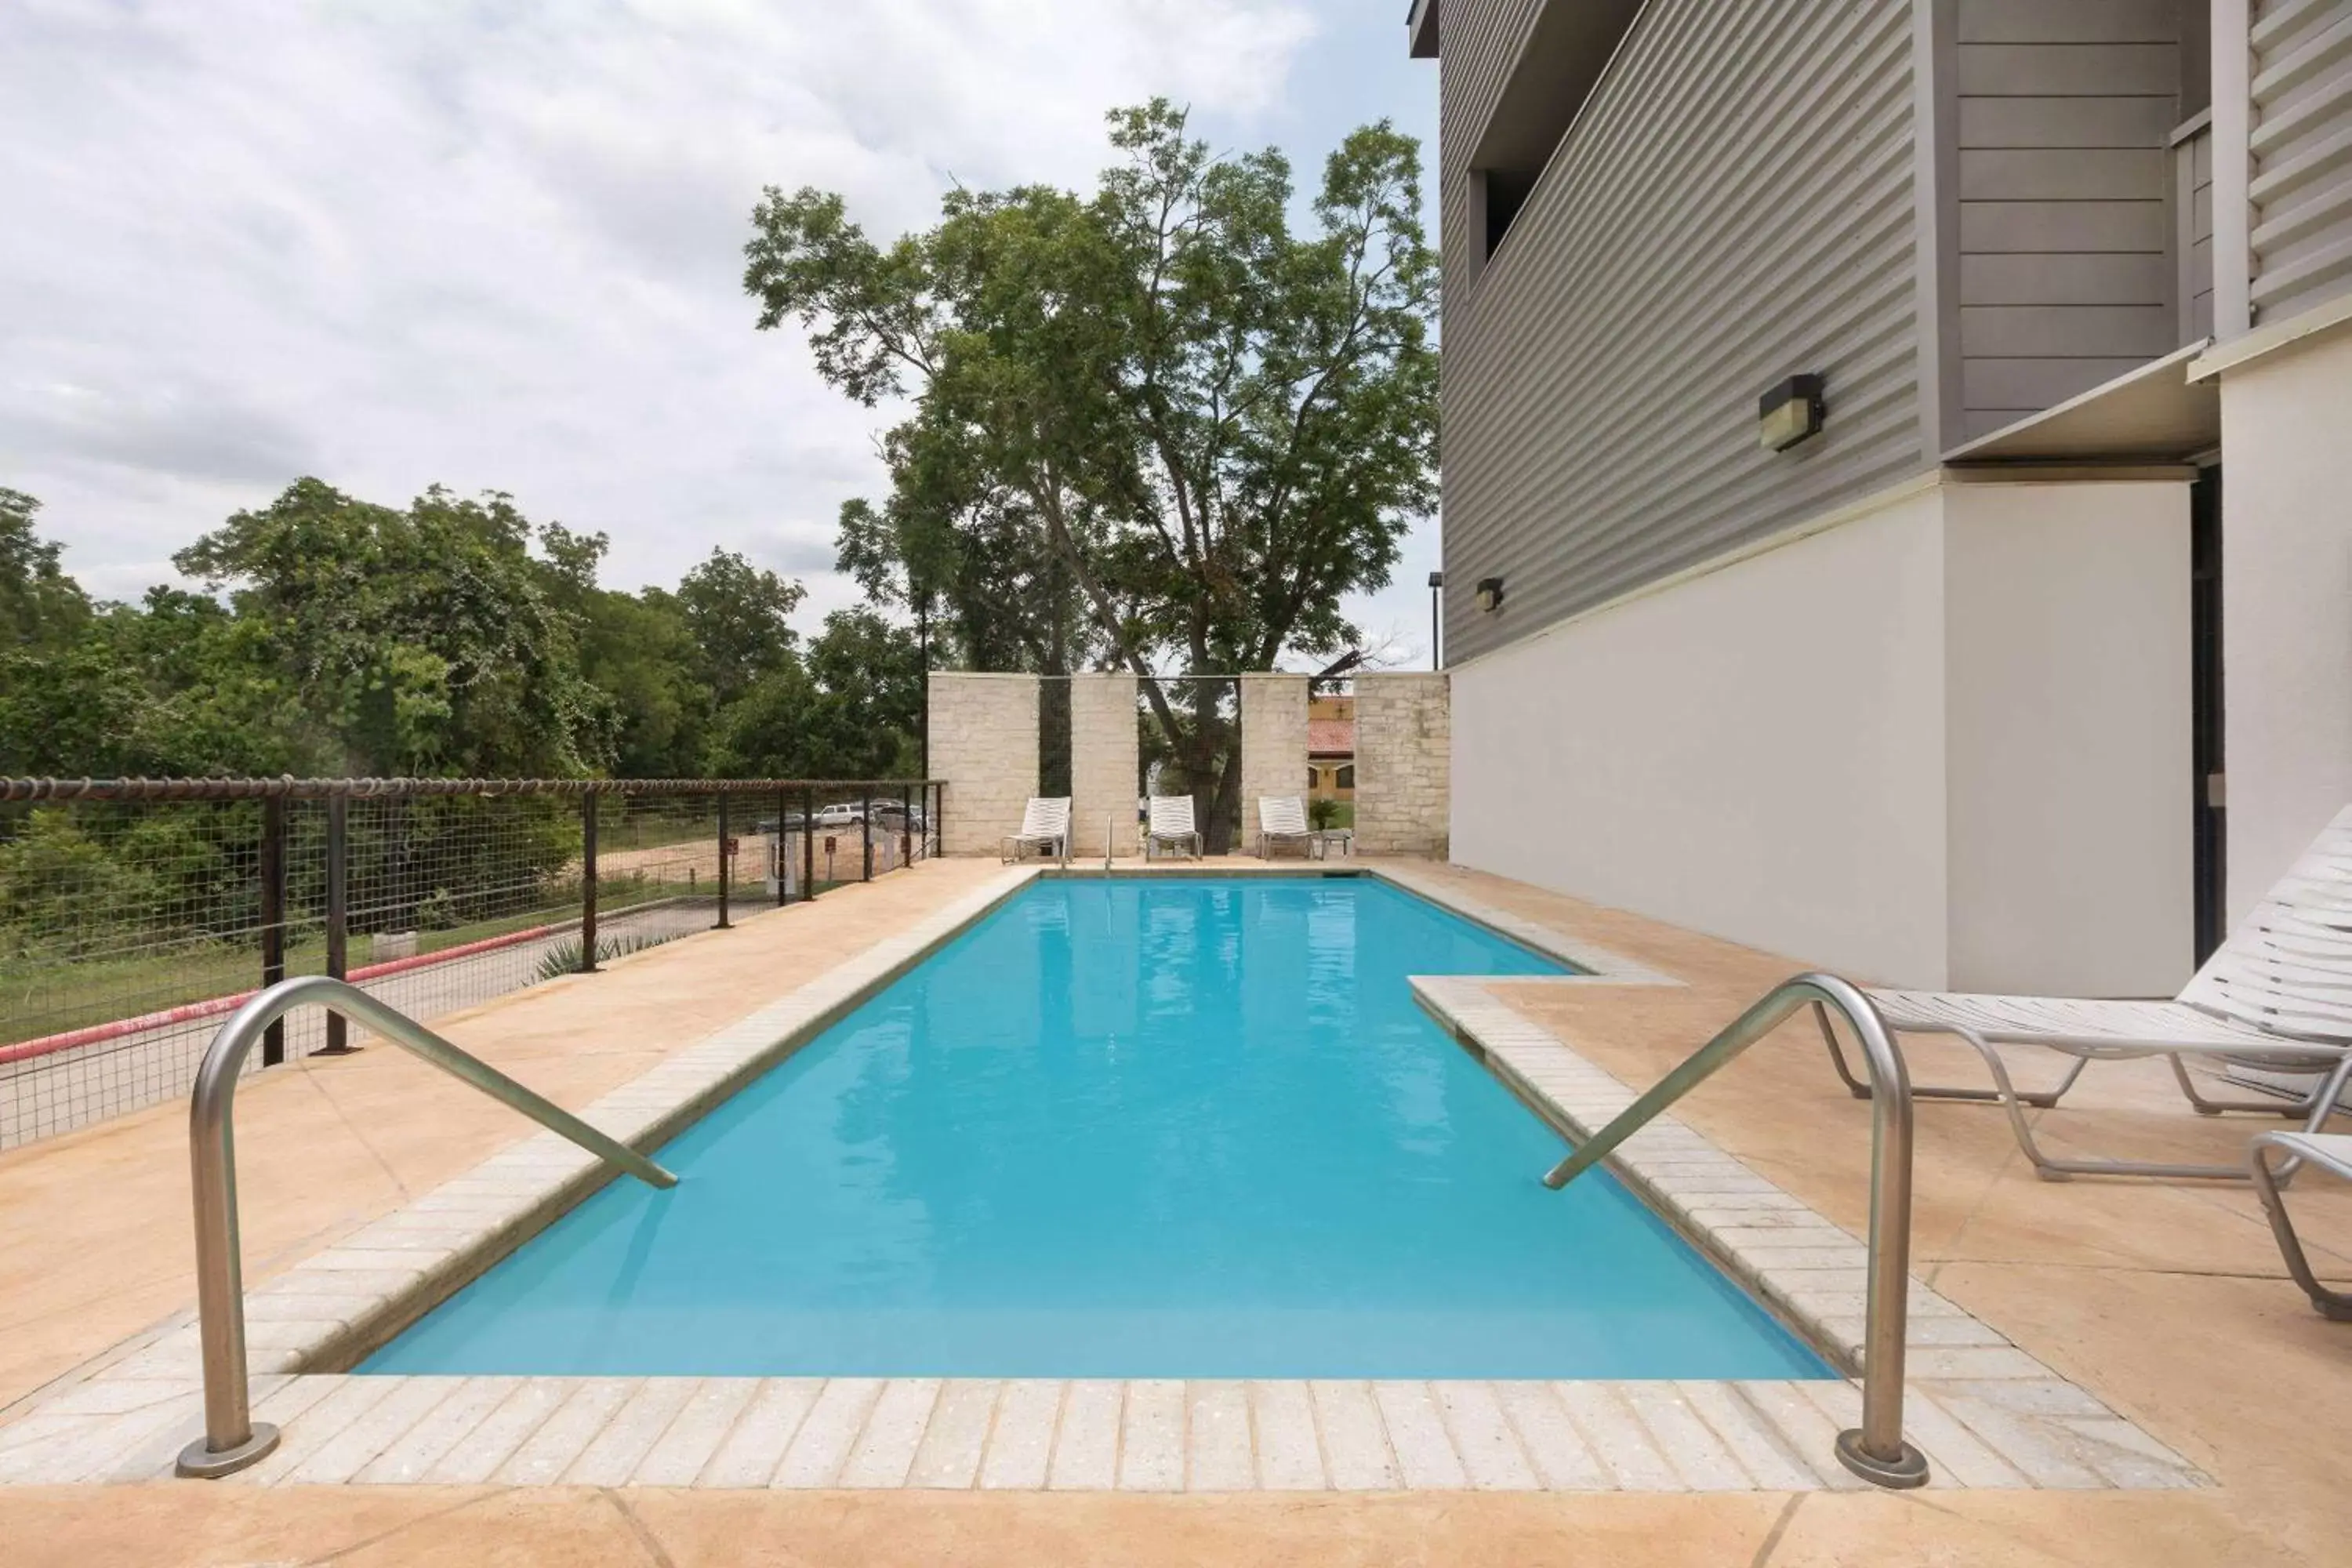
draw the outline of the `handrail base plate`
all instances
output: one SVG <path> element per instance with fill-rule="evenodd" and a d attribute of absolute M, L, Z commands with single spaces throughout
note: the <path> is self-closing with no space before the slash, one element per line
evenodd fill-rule
<path fill-rule="evenodd" d="M 1922 1452 L 1906 1441 L 1901 1444 L 1899 1456 L 1891 1462 L 1875 1458 L 1864 1449 L 1862 1432 L 1858 1428 L 1841 1431 L 1835 1440 L 1835 1456 L 1850 1472 L 1873 1484 L 1888 1489 L 1906 1489 L 1923 1486 L 1929 1478 L 1929 1467 Z"/>
<path fill-rule="evenodd" d="M 277 1426 L 256 1421 L 246 1441 L 224 1451 L 212 1448 L 208 1438 L 200 1436 L 182 1450 L 175 1466 L 175 1475 L 189 1479 L 215 1479 L 234 1473 L 260 1460 L 278 1447 L 282 1435 Z"/>

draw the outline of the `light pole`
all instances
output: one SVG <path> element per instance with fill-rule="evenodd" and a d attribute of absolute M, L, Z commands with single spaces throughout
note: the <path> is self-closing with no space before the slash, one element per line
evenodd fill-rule
<path fill-rule="evenodd" d="M 929 776 L 928 720 L 929 716 L 928 676 L 929 672 L 929 633 L 928 626 L 929 592 L 927 587 L 914 593 L 917 612 L 919 647 L 919 773 L 927 782 Z"/>
<path fill-rule="evenodd" d="M 1444 573 L 1441 570 L 1430 572 L 1427 581 L 1432 595 L 1432 670 L 1442 669 L 1441 632 L 1441 594 L 1444 580 Z"/>

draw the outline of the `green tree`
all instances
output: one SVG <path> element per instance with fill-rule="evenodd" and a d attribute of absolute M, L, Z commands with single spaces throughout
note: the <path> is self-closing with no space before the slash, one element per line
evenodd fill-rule
<path fill-rule="evenodd" d="M 0 650 L 47 647 L 70 640 L 82 627 L 90 615 L 89 602 L 77 583 L 60 567 L 61 546 L 37 537 L 33 523 L 41 503 L 30 495 L 0 486 Z"/>
<path fill-rule="evenodd" d="M 673 598 L 686 627 L 699 651 L 707 679 L 717 702 L 730 703 L 758 681 L 786 668 L 793 662 L 797 637 L 788 620 L 804 595 L 801 585 L 752 564 L 739 553 L 715 548 L 709 558 L 685 574 Z"/>
<path fill-rule="evenodd" d="M 541 526 L 538 536 L 550 600 L 572 620 L 602 754 L 616 776 L 635 778 L 686 777 L 703 773 L 713 703 L 700 668 L 701 655 L 675 596 L 655 590 L 642 595 L 601 588 L 595 576 L 610 543 L 604 532 L 582 533 L 553 523 Z"/>
<path fill-rule="evenodd" d="M 949 195 L 939 226 L 880 247 L 864 236 L 836 195 L 769 189 L 756 209 L 745 277 L 763 329 L 800 321 L 821 375 L 862 403 L 909 394 L 916 411 L 887 438 L 894 490 L 887 508 L 844 519 L 844 564 L 871 579 L 895 552 L 904 582 L 936 587 L 952 604 L 960 574 L 1001 572 L 1004 559 L 1050 559 L 1077 597 L 1100 658 L 1147 675 L 1170 668 L 1196 676 L 1271 668 L 1285 652 L 1328 657 L 1356 639 L 1339 606 L 1346 594 L 1386 585 L 1405 529 L 1433 506 L 1436 448 L 1435 259 L 1420 226 L 1418 145 L 1384 121 L 1352 132 L 1327 162 L 1307 234 L 1292 232 L 1290 167 L 1274 150 L 1219 161 L 1187 133 L 1185 115 L 1162 100 L 1109 117 L 1118 163 L 1088 197 L 1043 187 Z M 1146 683 L 1163 741 L 1211 790 L 1213 832 L 1234 816 L 1239 739 L 1206 695 L 1186 709 L 1156 681 Z M 1011 547 L 995 556 L 951 546 L 993 534 Z"/>
<path fill-rule="evenodd" d="M 525 774 L 609 770 L 622 776 L 875 775 L 913 772 L 920 670 L 912 636 L 873 609 L 837 614 L 805 651 L 788 621 L 803 588 L 723 550 L 690 570 L 676 588 L 625 593 L 598 585 L 606 536 L 528 521 L 505 495 L 465 502 L 436 488 L 405 510 L 361 502 L 316 480 L 299 481 L 267 508 L 236 515 L 177 558 L 216 592 L 152 588 L 139 604 L 91 605 L 31 525 L 38 503 L 8 490 L 0 538 L 0 599 L 10 617 L 0 643 L 0 773 L 178 775 L 373 773 Z M 400 843 L 354 845 L 355 878 L 467 838 L 474 802 L 417 806 Z"/>
<path fill-rule="evenodd" d="M 599 701 L 580 673 L 573 617 L 551 600 L 547 569 L 528 555 L 533 528 L 504 493 L 466 500 L 435 486 L 404 511 L 357 500 L 314 479 L 300 479 L 263 510 L 240 512 L 173 558 L 181 571 L 230 595 L 236 619 L 260 626 L 266 659 L 289 681 L 306 725 L 338 750 L 337 771 L 524 776 L 577 774 L 604 762 Z"/>

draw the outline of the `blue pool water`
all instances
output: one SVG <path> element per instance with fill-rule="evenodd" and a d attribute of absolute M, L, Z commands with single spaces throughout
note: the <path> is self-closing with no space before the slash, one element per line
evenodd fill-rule
<path fill-rule="evenodd" d="M 1379 1377 L 1779 1377 L 1830 1375 L 1822 1364 L 1614 1183 L 1596 1173 L 1555 1194 L 1539 1183 L 1563 1145 L 1416 1006 L 1406 975 L 1558 973 L 1553 963 L 1375 879 L 1303 879 L 1039 880 L 671 1142 L 660 1157 L 683 1178 L 669 1193 L 616 1181 L 378 1352 L 361 1370 L 382 1373 Z"/>

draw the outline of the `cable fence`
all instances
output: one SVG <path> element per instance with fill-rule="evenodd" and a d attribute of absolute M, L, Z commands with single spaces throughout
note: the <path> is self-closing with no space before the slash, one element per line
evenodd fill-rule
<path fill-rule="evenodd" d="M 326 973 L 351 979 L 408 1016 L 426 1021 L 697 931 L 724 927 L 937 854 L 944 789 L 935 781 L 88 780 L 0 779 L 0 1151 L 184 1094 L 218 1024 L 256 989 L 294 974 Z M 341 1017 L 308 1011 L 274 1026 L 252 1069 L 351 1047 Z"/>
<path fill-rule="evenodd" d="M 1244 840 L 1241 772 L 1240 682 L 1234 677 L 1163 675 L 1140 679 L 1138 701 L 1139 745 L 1145 796 L 1190 795 L 1207 854 L 1222 855 L 1238 847 Z"/>

